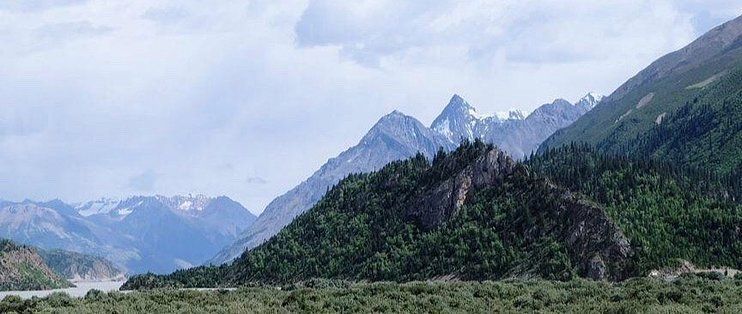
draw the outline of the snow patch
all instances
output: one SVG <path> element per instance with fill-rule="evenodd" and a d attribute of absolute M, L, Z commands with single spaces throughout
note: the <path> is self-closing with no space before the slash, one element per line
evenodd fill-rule
<path fill-rule="evenodd" d="M 446 118 L 443 122 L 435 127 L 435 130 L 439 133 L 445 136 L 447 139 L 452 140 L 453 134 L 451 130 L 450 129 L 450 122 L 448 118 Z"/>
<path fill-rule="evenodd" d="M 182 210 L 189 210 L 193 204 L 190 200 L 186 200 L 180 204 L 178 208 Z"/>
<path fill-rule="evenodd" d="M 703 88 L 716 81 L 721 77 L 727 74 L 729 70 L 725 70 L 712 76 L 702 81 L 692 85 L 686 87 L 686 89 L 690 89 Z"/>
<path fill-rule="evenodd" d="M 119 205 L 120 201 L 115 199 L 100 198 L 102 199 L 82 204 L 75 207 L 79 214 L 85 217 L 91 216 L 97 214 L 105 214 L 109 213 L 113 210 Z"/>

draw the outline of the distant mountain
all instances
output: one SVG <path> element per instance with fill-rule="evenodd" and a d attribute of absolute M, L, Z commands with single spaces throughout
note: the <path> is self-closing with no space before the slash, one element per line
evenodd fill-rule
<path fill-rule="evenodd" d="M 0 242 L 0 291 L 15 290 L 38 290 L 53 289 L 70 287 L 73 286 L 49 268 L 49 267 L 39 255 L 36 249 L 32 247 L 16 244 L 8 240 L 2 239 Z"/>
<path fill-rule="evenodd" d="M 433 122 L 430 128 L 442 134 L 452 142 L 457 143 L 462 139 L 472 140 L 478 138 L 496 145 L 517 159 L 521 159 L 537 149 L 541 142 L 557 130 L 569 125 L 595 106 L 603 97 L 596 94 L 590 93 L 581 99 L 574 105 L 563 99 L 557 99 L 553 103 L 542 105 L 526 117 L 521 111 L 512 111 L 502 116 L 482 116 L 470 105 L 458 95 L 453 96 L 441 114 Z"/>
<path fill-rule="evenodd" d="M 253 225 L 243 232 L 238 240 L 218 253 L 208 264 L 221 264 L 232 260 L 249 248 L 253 248 L 273 236 L 296 217 L 314 205 L 325 193 L 328 189 L 350 173 L 359 173 L 377 170 L 389 162 L 410 157 L 420 152 L 429 157 L 433 156 L 440 147 L 451 149 L 455 145 L 441 135 L 427 128 L 413 117 L 394 111 L 380 119 L 361 140 L 358 144 L 330 160 L 305 181 L 285 194 L 278 197 L 269 204 Z"/>
<path fill-rule="evenodd" d="M 80 281 L 95 281 L 120 280 L 125 278 L 125 273 L 111 262 L 101 257 L 61 250 L 42 250 L 38 249 L 37 251 L 45 263 L 52 270 L 63 278 L 73 282 Z"/>
<path fill-rule="evenodd" d="M 671 160 L 677 164 L 713 170 L 740 178 L 742 174 L 742 114 L 742 15 L 711 30 L 688 45 L 657 60 L 620 86 L 609 96 L 570 126 L 556 132 L 541 145 L 541 151 L 575 142 L 583 142 L 598 148 L 602 152 Z"/>
<path fill-rule="evenodd" d="M 246 250 L 253 248 L 267 240 L 291 222 L 294 218 L 313 206 L 325 193 L 332 186 L 349 174 L 367 172 L 377 170 L 391 161 L 400 160 L 413 156 L 418 152 L 430 158 L 439 148 L 449 151 L 458 146 L 462 139 L 472 140 L 478 138 L 497 145 L 516 158 L 521 159 L 537 148 L 539 144 L 556 130 L 567 125 L 589 110 L 601 99 L 599 95 L 589 94 L 574 105 L 564 100 L 558 100 L 540 107 L 526 117 L 521 111 L 512 111 L 503 116 L 485 116 L 478 113 L 475 108 L 458 95 L 454 95 L 442 112 L 433 122 L 429 129 L 415 119 L 395 111 L 380 119 L 361 140 L 358 144 L 330 160 L 309 178 L 290 191 L 272 201 L 254 224 L 245 231 L 236 242 L 219 252 L 208 264 L 221 264 L 233 260 Z"/>
<path fill-rule="evenodd" d="M 29 244 L 43 248 L 61 248 L 66 250 L 82 252 L 96 252 L 104 245 L 97 236 L 89 222 L 64 206 L 52 206 L 48 204 L 26 200 L 19 203 L 6 202 L 0 209 L 0 238 L 6 238 L 20 243 Z M 55 200 L 51 205 L 60 205 Z"/>
<path fill-rule="evenodd" d="M 481 129 L 483 126 L 482 116 L 471 105 L 458 95 L 453 95 L 448 104 L 437 118 L 432 122 L 431 129 L 445 136 L 451 143 L 458 143 L 463 139 L 472 140 L 481 137 Z M 493 117 L 495 123 L 500 121 L 497 117 Z"/>
<path fill-rule="evenodd" d="M 226 197 L 213 198 L 200 195 L 194 195 L 169 197 L 159 196 L 135 196 L 122 201 L 107 199 L 98 200 L 72 206 L 58 200 L 47 202 L 24 201 L 20 203 L 4 202 L 0 208 L 0 236 L 47 250 L 56 249 L 103 256 L 131 273 L 148 272 L 165 273 L 177 269 L 200 264 L 216 254 L 218 250 L 236 240 L 238 235 L 257 218 L 238 203 Z"/>

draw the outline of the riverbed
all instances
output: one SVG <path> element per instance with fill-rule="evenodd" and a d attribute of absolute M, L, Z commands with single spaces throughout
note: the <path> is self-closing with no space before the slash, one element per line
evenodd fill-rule
<path fill-rule="evenodd" d="M 70 288 L 47 290 L 21 291 L 0 291 L 0 300 L 9 295 L 17 295 L 24 299 L 28 299 L 34 297 L 44 297 L 56 292 L 64 292 L 73 297 L 84 297 L 89 290 L 95 289 L 106 292 L 111 291 L 116 291 L 123 285 L 125 281 L 101 281 L 97 282 L 76 282 L 72 283 L 77 287 Z"/>

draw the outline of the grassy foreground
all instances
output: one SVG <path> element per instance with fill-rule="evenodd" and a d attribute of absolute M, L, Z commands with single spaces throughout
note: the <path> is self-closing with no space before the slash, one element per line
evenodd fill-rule
<path fill-rule="evenodd" d="M 45 298 L 24 300 L 14 297 L 6 297 L 0 304 L 0 312 L 99 313 L 180 313 L 311 312 L 491 312 L 495 311 L 508 312 L 599 312 L 622 313 L 653 312 L 673 313 L 684 312 L 717 312 L 742 313 L 742 280 L 705 278 L 690 276 L 671 282 L 642 278 L 616 284 L 578 280 L 567 282 L 534 281 L 474 282 L 446 283 L 442 282 L 384 283 L 355 283 L 321 280 L 313 280 L 297 285 L 282 287 L 248 287 L 233 291 L 156 290 L 128 293 L 91 291 L 85 298 L 71 298 L 65 294 L 58 293 Z"/>

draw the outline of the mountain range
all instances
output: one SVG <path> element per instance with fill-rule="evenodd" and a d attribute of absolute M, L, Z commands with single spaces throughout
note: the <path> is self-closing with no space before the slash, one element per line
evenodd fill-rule
<path fill-rule="evenodd" d="M 562 99 L 541 106 L 527 116 L 522 111 L 512 111 L 503 116 L 494 115 L 490 116 L 481 115 L 459 95 L 453 95 L 441 114 L 427 127 L 414 118 L 395 111 L 381 118 L 356 145 L 331 159 L 309 178 L 291 190 L 272 201 L 254 223 L 239 236 L 238 240 L 218 253 L 207 264 L 221 264 L 233 260 L 246 250 L 257 246 L 276 234 L 296 217 L 315 205 L 329 188 L 351 173 L 363 173 L 377 170 L 392 161 L 405 159 L 419 153 L 430 158 L 440 149 L 451 151 L 463 140 L 479 138 L 496 145 L 517 159 L 521 159 L 537 149 L 539 144 L 556 130 L 570 124 L 597 104 L 603 97 L 590 92 L 574 104 Z"/>
<path fill-rule="evenodd" d="M 226 197 L 207 197 L 202 195 L 169 197 L 161 196 L 136 196 L 121 200 L 104 199 L 78 204 L 68 204 L 58 200 L 39 202 L 28 200 L 21 202 L 11 202 L 5 201 L 0 203 L 0 237 L 48 250 L 59 249 L 104 257 L 130 273 L 152 272 L 162 273 L 201 264 L 223 247 L 233 242 L 244 229 L 257 218 L 240 204 Z"/>
<path fill-rule="evenodd" d="M 691 262 L 706 267 L 722 265 L 742 268 L 741 224 L 742 166 L 742 16 L 709 31 L 684 48 L 658 59 L 600 101 L 591 95 L 582 104 L 570 107 L 561 100 L 541 107 L 525 118 L 516 111 L 504 117 L 482 117 L 460 97 L 455 96 L 429 129 L 435 134 L 425 144 L 444 138 L 448 143 L 465 139 L 451 154 L 445 144 L 434 155 L 423 149 L 405 161 L 394 161 L 371 173 L 350 173 L 316 202 L 296 194 L 295 199 L 305 200 L 291 212 L 304 214 L 281 216 L 280 206 L 271 212 L 274 221 L 288 225 L 275 235 L 265 234 L 258 241 L 248 240 L 245 251 L 229 265 L 198 267 L 164 276 L 146 275 L 132 277 L 123 288 L 235 286 L 253 282 L 288 283 L 316 278 L 399 281 L 448 279 L 483 280 L 536 277 L 566 281 L 576 276 L 602 280 L 620 280 Z M 533 122 L 555 127 L 555 132 L 521 132 L 522 138 L 544 136 L 549 138 L 539 145 L 523 140 L 517 152 L 508 154 L 481 140 L 507 147 L 492 129 L 539 131 L 522 125 L 531 117 Z M 397 143 L 389 135 L 382 143 Z M 560 118 L 577 122 L 562 124 Z M 310 210 L 300 207 L 314 202 Z M 336 169 L 329 162 L 325 171 Z M 537 145 L 538 154 L 529 155 Z"/>
<path fill-rule="evenodd" d="M 720 265 L 742 268 L 740 238 L 740 207 L 729 195 L 739 193 L 706 173 L 687 171 L 662 162 L 635 160 L 599 154 L 589 147 L 572 145 L 537 155 L 525 162 L 518 162 L 492 145 L 477 140 L 463 144 L 451 153 L 440 151 L 431 160 L 420 154 L 406 160 L 393 162 L 375 172 L 349 175 L 332 188 L 313 208 L 298 217 L 271 239 L 242 255 L 229 265 L 197 267 L 167 275 L 138 275 L 131 278 L 122 289 L 173 287 L 231 287 L 257 283 L 288 284 L 320 278 L 357 281 L 492 280 L 519 278 L 540 278 L 552 280 L 570 280 L 577 277 L 613 281 L 647 275 L 653 271 L 690 261 L 703 267 Z"/>

